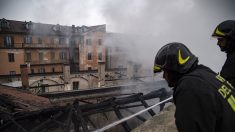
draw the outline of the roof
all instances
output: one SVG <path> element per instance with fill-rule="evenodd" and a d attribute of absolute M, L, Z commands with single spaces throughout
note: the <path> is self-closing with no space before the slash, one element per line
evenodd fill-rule
<path fill-rule="evenodd" d="M 2 107 L 9 108 L 14 108 L 10 110 L 11 112 L 22 111 L 34 111 L 43 109 L 52 107 L 53 106 L 48 98 L 42 97 L 32 94 L 25 90 L 19 89 L 14 88 L 0 85 L 0 105 L 2 109 Z"/>
<path fill-rule="evenodd" d="M 30 22 L 32 21 L 26 22 L 13 20 L 9 20 L 2 18 L 4 19 L 0 19 L 0 33 L 12 33 L 19 34 L 17 33 L 30 34 L 51 35 L 67 36 L 76 35 L 81 35 L 84 33 L 90 32 L 93 31 L 99 31 L 106 32 L 106 26 L 105 24 L 103 25 L 90 26 L 90 27 L 82 25 L 81 27 L 77 26 L 77 27 L 74 25 L 70 26 L 66 26 L 57 24 L 50 24 L 38 23 Z M 7 25 L 4 25 L 5 24 Z"/>

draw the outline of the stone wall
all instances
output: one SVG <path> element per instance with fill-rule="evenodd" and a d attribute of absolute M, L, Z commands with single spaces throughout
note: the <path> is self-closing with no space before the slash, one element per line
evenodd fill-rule
<path fill-rule="evenodd" d="M 142 124 L 138 127 L 132 130 L 132 132 L 178 132 L 176 127 L 175 124 L 174 114 L 175 112 L 175 106 L 172 104 L 166 108 L 161 112 L 159 114 L 148 120 L 144 123 Z"/>

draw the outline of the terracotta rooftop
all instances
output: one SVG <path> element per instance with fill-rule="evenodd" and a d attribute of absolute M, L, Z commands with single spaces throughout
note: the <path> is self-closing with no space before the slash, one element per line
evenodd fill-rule
<path fill-rule="evenodd" d="M 18 89 L 0 85 L 0 104 L 1 110 L 3 107 L 12 109 L 8 109 L 8 112 L 26 111 L 33 111 L 40 110 L 46 108 L 52 107 L 52 105 L 49 99 L 47 98 L 38 96 L 30 93 L 24 90 Z"/>

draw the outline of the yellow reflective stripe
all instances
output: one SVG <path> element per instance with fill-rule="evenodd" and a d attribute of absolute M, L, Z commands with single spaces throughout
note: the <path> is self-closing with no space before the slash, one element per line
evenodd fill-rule
<path fill-rule="evenodd" d="M 222 32 L 218 30 L 220 29 L 217 28 L 215 33 L 218 35 L 223 36 L 224 36 L 226 35 Z"/>
<path fill-rule="evenodd" d="M 153 69 L 155 71 L 160 71 L 161 69 L 162 68 L 158 66 L 154 66 Z"/>
<path fill-rule="evenodd" d="M 219 81 L 224 82 L 225 82 L 225 80 L 219 73 L 216 77 Z"/>
<path fill-rule="evenodd" d="M 178 52 L 178 58 L 179 64 L 183 65 L 184 64 L 189 60 L 190 56 L 186 57 L 188 58 L 183 59 L 181 55 L 181 51 L 179 49 Z"/>
<path fill-rule="evenodd" d="M 235 99 L 232 94 L 227 100 L 234 112 L 235 112 Z"/>

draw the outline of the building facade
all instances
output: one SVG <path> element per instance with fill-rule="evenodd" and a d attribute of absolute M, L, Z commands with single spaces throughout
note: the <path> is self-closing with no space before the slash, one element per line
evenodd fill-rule
<path fill-rule="evenodd" d="M 8 20 L 4 19 L 0 19 L 0 56 L 1 60 L 0 71 L 0 75 L 13 75 L 20 74 L 20 64 L 28 64 L 29 74 L 54 73 L 59 73 L 63 72 L 63 66 L 69 64 L 72 72 L 87 70 L 96 70 L 98 65 L 98 61 L 105 61 L 105 48 L 103 44 L 103 38 L 106 32 L 106 28 L 105 25 L 91 26 L 90 27 L 86 26 L 76 27 L 75 25 L 69 26 L 64 26 L 58 25 L 37 23 L 31 22 L 25 22 L 12 20 Z"/>

